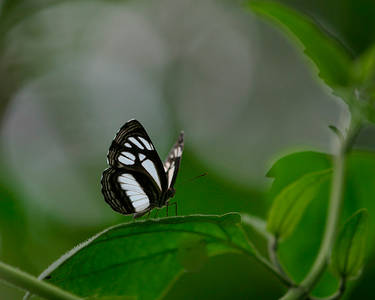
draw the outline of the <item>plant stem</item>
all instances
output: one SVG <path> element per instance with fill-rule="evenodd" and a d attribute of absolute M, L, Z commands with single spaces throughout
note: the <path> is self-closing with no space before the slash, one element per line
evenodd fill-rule
<path fill-rule="evenodd" d="M 252 243 L 249 238 L 247 232 L 243 228 L 241 225 L 239 225 L 241 229 L 244 233 L 248 243 L 252 249 L 252 252 L 244 251 L 243 253 L 250 258 L 254 258 L 262 265 L 272 273 L 285 285 L 289 287 L 293 286 L 294 283 L 289 279 L 287 275 L 282 273 L 271 263 L 266 259 Z"/>
<path fill-rule="evenodd" d="M 82 299 L 44 281 L 40 280 L 33 276 L 13 267 L 6 264 L 0 261 L 0 279 L 10 284 L 20 288 L 47 299 L 62 300 L 82 300 Z"/>
<path fill-rule="evenodd" d="M 257 261 L 260 263 L 270 271 L 284 284 L 289 287 L 293 286 L 293 282 L 284 274 L 280 273 L 278 269 L 274 266 L 263 256 L 256 250 L 254 248 L 254 255 Z"/>
<path fill-rule="evenodd" d="M 281 299 L 284 300 L 292 300 L 305 299 L 321 277 L 327 265 L 328 261 L 338 228 L 338 224 L 342 201 L 343 191 L 345 183 L 345 171 L 347 155 L 351 148 L 355 138 L 358 133 L 360 128 L 360 123 L 352 122 L 348 135 L 340 144 L 340 147 L 338 153 L 334 159 L 334 166 L 332 183 L 331 188 L 331 193 L 328 210 L 324 234 L 320 249 L 311 269 L 300 285 L 289 290 Z"/>
<path fill-rule="evenodd" d="M 288 277 L 282 266 L 278 257 L 277 251 L 278 249 L 278 238 L 274 236 L 273 236 L 269 239 L 268 244 L 268 248 L 269 256 L 271 261 L 275 267 L 280 273 L 286 277 Z"/>

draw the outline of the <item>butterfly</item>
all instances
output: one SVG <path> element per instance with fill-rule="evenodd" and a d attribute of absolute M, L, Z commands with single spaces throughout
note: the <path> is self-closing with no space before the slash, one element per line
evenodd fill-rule
<path fill-rule="evenodd" d="M 117 133 L 110 146 L 107 156 L 107 160 L 109 167 L 103 172 L 101 181 L 102 187 L 102 191 L 105 201 L 111 206 L 113 210 L 125 215 L 133 214 L 135 218 L 141 216 L 150 211 L 155 207 L 160 208 L 164 206 L 168 206 L 169 199 L 173 197 L 175 193 L 174 186 L 179 169 L 184 145 L 184 135 L 183 130 L 180 134 L 177 141 L 170 151 L 163 164 L 152 142 L 143 126 L 136 120 L 132 119 L 124 124 Z"/>

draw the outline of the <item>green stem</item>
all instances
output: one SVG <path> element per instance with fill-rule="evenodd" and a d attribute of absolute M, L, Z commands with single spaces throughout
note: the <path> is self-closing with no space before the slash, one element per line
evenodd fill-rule
<path fill-rule="evenodd" d="M 289 286 L 287 287 L 293 286 L 293 282 L 291 282 L 289 278 L 285 275 L 279 272 L 279 270 L 273 265 L 263 256 L 254 248 L 254 255 L 257 261 L 262 264 L 265 268 L 272 272 L 284 285 Z"/>
<path fill-rule="evenodd" d="M 284 274 L 283 274 L 271 263 L 264 257 L 252 243 L 249 238 L 247 233 L 241 225 L 239 225 L 239 226 L 243 232 L 246 238 L 248 243 L 250 246 L 252 250 L 251 252 L 247 251 L 243 251 L 244 254 L 250 258 L 254 258 L 262 265 L 272 273 L 285 285 L 289 287 L 293 286 L 293 282 Z"/>
<path fill-rule="evenodd" d="M 283 275 L 284 277 L 289 278 L 289 281 L 292 282 L 292 281 L 288 276 L 284 270 L 282 266 L 278 257 L 277 251 L 278 249 L 278 238 L 274 236 L 268 240 L 268 248 L 269 256 L 271 261 L 275 267 L 279 272 L 279 273 Z"/>
<path fill-rule="evenodd" d="M 338 228 L 338 224 L 345 180 L 345 171 L 347 155 L 351 148 L 355 138 L 359 131 L 360 127 L 360 123 L 353 122 L 347 137 L 340 145 L 339 151 L 334 160 L 334 166 L 332 183 L 331 188 L 331 193 L 323 239 L 316 259 L 312 267 L 307 275 L 300 285 L 289 290 L 281 299 L 284 300 L 292 300 L 305 299 L 320 279 L 327 265 L 328 261 Z"/>
<path fill-rule="evenodd" d="M 40 280 L 35 277 L 28 274 L 20 270 L 6 264 L 0 261 L 0 279 L 10 284 L 20 288 L 47 299 L 62 300 L 82 300 L 82 299 L 48 283 Z"/>

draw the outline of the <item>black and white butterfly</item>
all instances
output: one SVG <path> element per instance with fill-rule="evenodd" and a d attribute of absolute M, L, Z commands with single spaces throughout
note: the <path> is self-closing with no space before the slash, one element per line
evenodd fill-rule
<path fill-rule="evenodd" d="M 175 193 L 174 185 L 180 165 L 184 144 L 184 133 L 181 132 L 177 141 L 170 151 L 168 156 L 164 163 L 162 163 L 154 146 L 144 128 L 137 120 L 130 120 L 121 127 L 111 144 L 107 155 L 109 167 L 103 173 L 101 181 L 103 194 L 106 202 L 116 211 L 125 215 L 132 214 L 136 217 L 142 216 L 156 207 L 160 208 L 168 204 L 169 199 L 173 197 Z"/>

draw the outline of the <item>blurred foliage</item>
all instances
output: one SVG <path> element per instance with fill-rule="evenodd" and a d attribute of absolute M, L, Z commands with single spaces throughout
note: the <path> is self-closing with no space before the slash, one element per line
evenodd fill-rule
<path fill-rule="evenodd" d="M 347 220 L 339 234 L 334 248 L 332 254 L 332 265 L 333 271 L 341 277 L 351 279 L 358 277 L 362 270 L 365 261 L 368 225 L 368 215 L 366 209 L 361 209 Z"/>
<path fill-rule="evenodd" d="M 325 222 L 325 216 L 329 194 L 329 184 L 324 184 L 318 194 L 308 207 L 306 213 L 302 219 L 293 236 L 280 245 L 280 253 L 281 259 L 288 268 L 288 270 L 297 281 L 301 280 L 309 269 L 314 259 L 319 247 Z M 373 201 L 374 190 L 375 175 L 373 171 L 375 166 L 375 154 L 367 152 L 354 152 L 349 157 L 347 171 L 347 175 L 346 186 L 344 194 L 343 211 L 343 219 L 347 218 L 360 208 L 365 207 L 369 210 L 370 215 L 375 214 L 375 207 Z M 328 155 L 315 152 L 301 152 L 286 156 L 279 160 L 270 170 L 269 175 L 275 178 L 274 182 L 271 189 L 271 195 L 277 195 L 286 187 L 306 174 L 313 172 L 323 171 L 331 167 L 332 158 Z M 336 286 L 334 277 L 328 269 L 324 277 L 315 290 L 315 295 L 325 296 L 335 291 Z M 369 233 L 370 246 L 367 252 L 370 254 L 374 246 L 375 238 L 375 231 L 370 228 L 375 228 L 375 220 L 370 218 Z"/>
<path fill-rule="evenodd" d="M 358 1 L 350 0 L 336 0 L 326 1 L 322 0 L 310 1 L 288 0 L 282 0 L 280 1 L 298 9 L 298 10 L 315 18 L 319 24 L 326 28 L 326 30 L 336 37 L 342 43 L 347 47 L 354 57 L 359 56 L 375 43 L 374 33 L 375 21 L 373 17 L 375 13 L 375 3 L 370 0 L 362 0 Z"/>
<path fill-rule="evenodd" d="M 300 41 L 306 48 L 306 52 L 319 68 L 321 77 L 342 96 L 342 88 L 354 83 L 362 99 L 372 102 L 375 98 L 374 81 L 375 5 L 373 0 L 347 0 L 315 1 L 281 0 L 291 8 L 271 4 L 267 1 L 252 1 L 259 13 L 268 14 L 282 23 L 299 38 L 304 37 Z M 220 214 L 230 211 L 241 211 L 264 217 L 270 201 L 281 191 L 307 174 L 331 168 L 331 156 L 322 153 L 312 152 L 295 153 L 275 163 L 267 176 L 274 178 L 269 197 L 265 197 L 264 186 L 258 186 L 249 181 L 245 187 L 233 173 L 223 176 L 222 165 L 230 165 L 229 156 L 235 156 L 240 140 L 234 133 L 239 131 L 242 136 L 253 134 L 248 127 L 237 126 L 227 129 L 233 132 L 233 140 L 226 140 L 233 152 L 229 152 L 213 165 L 204 160 L 200 148 L 186 147 L 177 186 L 176 199 L 180 215 L 199 213 Z M 1 259 L 34 274 L 39 274 L 51 261 L 104 227 L 130 219 L 119 215 L 104 219 L 96 225 L 78 224 L 65 217 L 58 219 L 49 213 L 43 205 L 35 203 L 30 195 L 24 191 L 23 183 L 4 153 L 0 184 L 0 255 Z M 52 56 L 62 56 L 67 48 L 47 45 L 45 51 L 36 56 L 25 57 L 9 50 L 9 34 L 14 32 L 21 24 L 26 23 L 26 36 L 35 41 L 42 33 L 27 23 L 33 17 L 61 4 L 70 3 L 63 0 L 5 0 L 0 3 L 0 119 L 3 124 L 16 93 L 31 81 L 43 76 L 55 67 Z M 282 294 L 282 287 L 271 275 L 254 261 L 232 254 L 209 258 L 206 264 L 199 270 L 184 273 L 167 294 L 165 299 L 227 299 L 235 297 L 239 299 L 274 299 Z M 374 255 L 370 255 L 375 239 L 374 222 L 375 207 L 373 203 L 375 159 L 373 153 L 355 152 L 350 157 L 345 195 L 344 218 L 348 217 L 361 207 L 369 208 L 370 259 L 362 277 L 352 288 L 352 299 L 366 299 L 372 292 L 372 282 L 375 277 Z M 319 246 L 324 224 L 329 186 L 327 182 L 307 207 L 302 219 L 294 234 L 280 246 L 282 260 L 295 280 L 303 278 L 314 258 Z M 177 130 L 184 125 L 181 121 L 183 114 L 177 100 L 179 83 L 188 65 L 200 70 L 200 81 L 209 84 L 199 60 L 193 61 L 186 53 L 179 56 L 169 49 L 169 55 L 174 56 L 162 79 L 157 72 L 149 75 L 163 81 L 165 102 L 173 128 Z M 74 136 L 75 127 L 64 133 L 63 124 L 73 119 L 85 120 L 87 103 L 78 97 L 72 111 L 64 110 L 67 104 L 47 95 L 48 103 L 43 106 L 49 117 L 48 125 L 55 128 L 62 143 L 67 146 L 62 153 L 66 156 L 87 135 Z M 84 162 L 78 157 L 72 163 L 80 169 L 79 177 L 84 177 L 96 198 L 85 200 L 93 203 L 100 200 L 98 183 L 108 141 L 97 139 L 96 143 L 102 151 L 102 166 L 95 156 Z M 275 91 L 280 81 L 281 89 L 295 90 L 296 87 L 283 86 L 281 79 L 269 77 L 273 72 L 262 74 L 265 61 L 260 61 L 254 81 L 263 79 L 263 89 Z M 334 291 L 336 280 L 328 270 L 323 280 L 314 291 L 318 295 L 326 295 Z M 1 286 L 0 298 L 14 299 L 23 295 L 19 290 Z M 241 164 L 238 173 L 250 172 L 253 163 L 258 159 L 257 155 L 246 153 L 247 161 Z M 79 206 L 85 196 L 79 193 L 73 200 L 78 214 L 92 214 L 91 208 Z M 71 86 L 63 87 L 64 82 L 58 81 L 53 85 L 48 82 L 54 94 L 60 91 L 68 97 L 72 96 L 67 92 Z M 283 110 L 275 112 L 274 117 L 289 111 L 298 115 L 300 107 L 281 102 Z M 211 124 L 218 136 L 223 135 L 221 129 L 230 125 L 219 123 Z M 234 10 L 232 1 L 217 1 L 218 5 L 225 5 L 230 14 Z M 273 65 L 275 57 L 284 54 L 274 48 L 268 58 Z M 177 45 L 183 49 L 186 36 L 176 31 L 179 36 Z M 193 182 L 185 181 L 204 172 L 209 172 L 207 176 Z M 375 121 L 374 109 L 365 109 L 369 121 Z M 209 140 L 208 144 L 218 152 L 228 145 L 212 145 Z M 84 44 L 88 41 L 78 34 L 74 42 Z M 282 77 L 293 71 L 287 61 Z M 262 244 L 262 237 L 255 234 L 252 238 L 256 244 Z M 238 110 L 247 115 L 252 108 L 239 106 Z M 351 101 L 354 93 L 345 91 L 344 96 Z M 261 115 L 261 122 L 255 123 L 260 127 L 268 126 Z M 275 150 L 271 147 L 262 150 L 276 155 Z M 64 188 L 56 188 L 55 193 L 64 195 Z M 303 124 L 296 125 L 308 133 L 309 128 Z M 96 136 L 93 125 L 89 124 L 92 136 Z M 267 33 L 265 25 L 260 25 L 261 33 Z M 275 135 L 266 139 L 272 140 L 283 139 Z M 110 212 L 103 202 L 101 209 L 106 210 L 103 214 Z M 219 51 L 220 47 L 211 47 L 208 51 Z M 29 124 L 25 121 L 18 126 L 26 128 Z M 236 22 L 237 34 L 242 34 L 240 27 Z M 309 97 L 305 91 L 296 97 Z M 56 38 L 65 42 L 64 37 L 57 34 Z M 231 74 L 227 68 L 219 72 Z M 117 4 L 127 1 L 106 1 Z M 118 106 L 113 106 L 111 112 L 118 110 Z M 253 98 L 257 96 L 252 94 L 245 97 Z M 244 117 L 235 115 L 234 120 Z M 267 43 L 261 51 L 266 52 Z M 244 46 L 235 44 L 235 49 Z M 48 188 L 42 185 L 35 189 Z M 164 37 L 168 41 L 174 40 L 169 37 Z M 312 115 L 315 120 L 321 116 Z M 103 103 L 108 99 L 103 95 Z M 82 90 L 87 87 L 77 86 Z"/>
<path fill-rule="evenodd" d="M 303 47 L 305 53 L 316 65 L 319 71 L 319 76 L 330 86 L 335 89 L 337 87 L 346 87 L 351 84 L 350 67 L 350 57 L 338 42 L 330 37 L 311 20 L 289 8 L 271 1 L 248 1 L 249 5 L 252 10 L 257 13 L 265 16 L 279 23 L 280 27 L 284 26 L 288 30 L 299 40 Z"/>
<path fill-rule="evenodd" d="M 368 121 L 375 122 L 375 97 L 374 72 L 372 68 L 374 59 L 374 51 L 370 50 L 355 58 L 351 57 L 349 52 L 334 38 L 332 37 L 312 19 L 285 6 L 273 1 L 261 1 L 253 0 L 248 2 L 250 7 L 253 11 L 270 19 L 277 23 L 279 27 L 285 28 L 287 33 L 291 33 L 293 38 L 297 39 L 302 44 L 304 53 L 314 62 L 318 70 L 319 76 L 324 80 L 326 84 L 332 88 L 334 93 L 345 101 L 354 118 L 359 118 L 358 114 L 364 116 Z"/>

